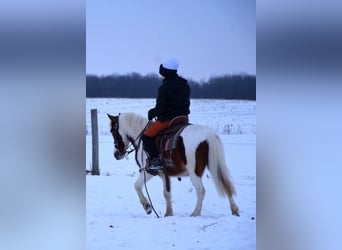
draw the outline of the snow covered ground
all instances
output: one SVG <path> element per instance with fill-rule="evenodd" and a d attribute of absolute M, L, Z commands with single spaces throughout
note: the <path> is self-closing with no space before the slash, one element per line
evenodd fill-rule
<path fill-rule="evenodd" d="M 162 183 L 158 176 L 146 183 L 156 212 L 162 217 L 158 219 L 154 214 L 146 215 L 133 188 L 138 175 L 138 168 L 135 163 L 132 155 L 128 160 L 124 159 L 120 161 L 115 160 L 113 156 L 113 141 L 109 132 L 109 122 L 106 113 L 114 114 L 126 112 L 134 112 L 141 115 L 146 115 L 148 110 L 155 105 L 155 99 L 86 99 L 86 150 L 87 170 L 91 169 L 92 150 L 91 145 L 91 132 L 90 109 L 98 109 L 99 137 L 99 157 L 101 176 L 86 176 L 86 210 L 87 250 L 109 249 L 240 249 L 247 250 L 256 248 L 256 101 L 206 100 L 191 100 L 191 106 L 190 123 L 206 125 L 216 130 L 223 142 L 225 148 L 226 160 L 234 182 L 237 193 L 235 200 L 240 209 L 240 217 L 231 216 L 228 199 L 218 197 L 211 175 L 206 171 L 203 177 L 203 183 L 206 189 L 206 195 L 203 203 L 202 216 L 193 218 L 189 216 L 195 207 L 196 195 L 190 180 L 186 177 L 179 181 L 175 178 L 171 179 L 171 187 L 173 207 L 175 215 L 171 217 L 163 217 L 165 210 L 165 202 L 162 191 Z"/>

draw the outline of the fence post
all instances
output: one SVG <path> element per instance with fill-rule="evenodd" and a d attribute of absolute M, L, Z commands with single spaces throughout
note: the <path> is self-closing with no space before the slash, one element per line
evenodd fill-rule
<path fill-rule="evenodd" d="M 91 116 L 92 136 L 92 175 L 100 175 L 99 164 L 99 153 L 98 134 L 98 126 L 97 113 L 97 109 L 91 109 Z"/>

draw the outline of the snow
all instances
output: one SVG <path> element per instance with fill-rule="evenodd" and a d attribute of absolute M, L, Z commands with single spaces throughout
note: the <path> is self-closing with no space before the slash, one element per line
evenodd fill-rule
<path fill-rule="evenodd" d="M 228 199 L 219 197 L 208 171 L 204 173 L 202 180 L 207 193 L 203 203 L 202 213 L 201 217 L 189 217 L 195 206 L 196 196 L 194 189 L 188 177 L 183 177 L 180 182 L 175 178 L 171 179 L 172 202 L 174 213 L 173 217 L 164 217 L 166 206 L 162 191 L 162 180 L 158 177 L 154 177 L 146 184 L 154 207 L 160 218 L 158 219 L 154 213 L 147 215 L 141 206 L 134 188 L 134 184 L 138 176 L 138 168 L 134 160 L 133 154 L 126 160 L 116 161 L 113 156 L 113 141 L 109 131 L 109 122 L 106 113 L 115 114 L 132 111 L 145 116 L 148 110 L 155 105 L 155 99 L 87 99 L 86 104 L 86 150 L 87 170 L 91 169 L 92 150 L 91 145 L 91 132 L 90 109 L 98 110 L 100 176 L 86 175 L 86 221 L 87 249 L 91 250 L 108 249 L 246 249 L 256 249 L 256 101 L 208 100 L 191 100 L 191 106 L 190 123 L 206 125 L 214 129 L 223 141 L 227 163 L 233 179 L 237 193 L 235 200 L 240 209 L 240 217 L 232 216 L 230 211 Z"/>

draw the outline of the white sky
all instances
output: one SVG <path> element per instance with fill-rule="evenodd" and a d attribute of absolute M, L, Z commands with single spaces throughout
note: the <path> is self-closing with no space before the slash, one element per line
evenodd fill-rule
<path fill-rule="evenodd" d="M 167 1 L 161 0 L 104 0 L 100 1 L 92 0 L 87 0 L 86 49 L 86 74 L 108 75 L 115 73 L 123 74 L 136 72 L 144 75 L 150 73 L 158 73 L 159 63 L 170 57 L 176 57 L 180 60 L 179 74 L 187 78 L 199 81 L 206 80 L 211 76 L 234 73 L 241 73 L 256 74 L 256 9 L 255 0 L 235 0 L 231 1 L 221 0 L 171 0 Z"/>

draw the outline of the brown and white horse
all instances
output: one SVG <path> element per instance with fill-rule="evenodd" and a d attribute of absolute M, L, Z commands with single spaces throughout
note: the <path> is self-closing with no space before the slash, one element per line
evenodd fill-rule
<path fill-rule="evenodd" d="M 177 143 L 177 149 L 172 151 L 171 158 L 175 167 L 166 168 L 165 173 L 160 171 L 159 176 L 163 179 L 164 195 L 167 204 L 165 216 L 173 216 L 173 211 L 171 202 L 170 185 L 169 176 L 189 176 L 197 194 L 197 202 L 194 210 L 190 216 L 201 216 L 202 204 L 205 194 L 205 189 L 202 183 L 202 176 L 207 166 L 213 179 L 219 195 L 228 197 L 232 214 L 239 217 L 239 210 L 232 196 L 236 194 L 234 186 L 230 178 L 230 174 L 225 162 L 223 146 L 217 134 L 211 129 L 207 127 L 198 125 L 192 125 L 186 127 L 181 133 Z M 113 136 L 115 148 L 114 157 L 118 160 L 123 159 L 129 149 L 129 145 L 133 145 L 136 152 L 136 161 L 140 169 L 144 170 L 147 157 L 143 150 L 142 146 L 137 139 L 148 123 L 147 119 L 134 113 L 123 113 L 116 116 L 107 114 L 110 120 L 110 130 Z M 152 212 L 151 206 L 142 191 L 145 179 L 147 181 L 154 176 L 147 173 L 144 179 L 145 172 L 141 171 L 135 184 L 135 188 L 141 203 L 147 214 Z"/>

